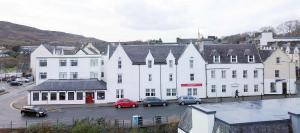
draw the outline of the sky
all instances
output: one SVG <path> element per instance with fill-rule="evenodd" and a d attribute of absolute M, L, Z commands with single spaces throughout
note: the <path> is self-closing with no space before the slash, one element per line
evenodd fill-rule
<path fill-rule="evenodd" d="M 143 40 L 156 39 L 160 38 L 165 42 L 174 42 L 176 37 L 187 38 L 197 38 L 198 32 L 204 36 L 212 35 L 220 37 L 228 35 L 257 30 L 264 26 L 276 26 L 285 21 L 291 20 L 300 19 L 300 0 L 0 0 L 0 21 L 7 21 L 34 27 L 45 30 L 60 31 L 92 37 L 107 41 L 122 41 Z"/>

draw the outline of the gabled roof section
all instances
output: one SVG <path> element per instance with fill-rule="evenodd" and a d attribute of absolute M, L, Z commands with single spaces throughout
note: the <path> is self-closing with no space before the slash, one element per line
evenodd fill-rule
<path fill-rule="evenodd" d="M 208 45 L 204 45 L 203 57 L 209 64 L 213 64 L 213 56 L 215 55 L 219 55 L 220 57 L 221 64 L 227 64 L 231 63 L 230 58 L 230 54 L 234 54 L 234 55 L 238 56 L 238 63 L 248 63 L 248 56 L 246 55 L 254 55 L 255 57 L 255 63 L 260 63 L 262 62 L 259 56 L 259 53 L 255 45 L 251 44 L 212 44 Z"/>
<path fill-rule="evenodd" d="M 187 46 L 188 45 L 169 45 L 163 44 L 165 45 L 122 45 L 123 48 L 126 53 L 133 63 L 133 65 L 144 65 L 146 64 L 145 60 L 149 52 L 150 51 L 154 59 L 154 64 L 166 64 L 166 59 L 171 49 L 173 55 L 175 58 L 175 60 L 176 64 L 178 60 L 181 55 L 184 51 Z M 111 57 L 117 46 L 111 46 L 110 49 L 110 57 Z"/>
<path fill-rule="evenodd" d="M 263 62 L 266 61 L 267 58 L 271 56 L 274 51 L 272 50 L 259 50 L 259 52 L 261 59 Z"/>

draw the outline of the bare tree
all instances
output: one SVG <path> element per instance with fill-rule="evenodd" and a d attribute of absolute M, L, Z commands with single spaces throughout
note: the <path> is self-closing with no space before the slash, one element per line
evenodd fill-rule
<path fill-rule="evenodd" d="M 276 33 L 276 31 L 274 27 L 270 26 L 266 26 L 259 29 L 261 30 L 258 31 L 263 32 L 269 32 Z"/>
<path fill-rule="evenodd" d="M 289 20 L 291 21 L 287 21 L 281 24 L 277 27 L 277 31 L 281 34 L 286 35 L 294 35 L 296 30 L 299 29 L 300 25 L 300 24 L 299 20 Z"/>

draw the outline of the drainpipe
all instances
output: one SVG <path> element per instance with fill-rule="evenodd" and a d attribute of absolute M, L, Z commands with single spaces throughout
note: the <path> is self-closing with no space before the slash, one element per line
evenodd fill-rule
<path fill-rule="evenodd" d="M 160 74 L 160 96 L 162 100 L 162 96 L 161 83 L 161 63 L 160 65 L 160 72 L 159 70 Z"/>
<path fill-rule="evenodd" d="M 139 101 L 141 101 L 140 92 L 140 64 L 138 65 L 139 75 Z"/>
<path fill-rule="evenodd" d="M 205 64 L 205 74 L 206 84 L 205 82 L 206 86 L 205 84 L 206 88 L 205 86 L 206 90 L 206 98 L 208 98 L 207 91 L 208 82 L 207 79 L 208 79 L 207 76 L 207 64 Z"/>
<path fill-rule="evenodd" d="M 175 61 L 176 76 L 176 92 L 177 96 L 176 96 L 178 99 L 178 80 L 177 77 L 178 79 L 177 74 L 177 65 Z"/>

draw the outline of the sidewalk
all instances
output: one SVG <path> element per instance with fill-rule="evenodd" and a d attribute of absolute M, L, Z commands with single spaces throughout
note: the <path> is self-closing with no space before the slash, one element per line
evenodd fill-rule
<path fill-rule="evenodd" d="M 293 98 L 300 97 L 299 95 L 266 95 L 262 96 L 242 96 L 238 98 L 230 97 L 225 97 L 219 98 L 221 97 L 215 98 L 204 98 L 200 100 L 202 100 L 202 104 L 217 103 L 228 102 L 247 101 L 252 101 L 270 99 L 276 99 L 289 98 Z M 59 111 L 60 109 L 71 108 L 86 108 L 105 107 L 113 107 L 113 103 L 105 103 L 101 104 L 74 104 L 76 105 L 72 104 L 52 105 L 42 105 L 40 106 L 49 110 L 47 111 Z M 26 97 L 24 97 L 19 99 L 18 99 L 12 103 L 12 107 L 19 110 L 24 106 L 27 105 L 27 101 Z M 170 100 L 169 103 L 176 103 L 176 100 Z"/>

